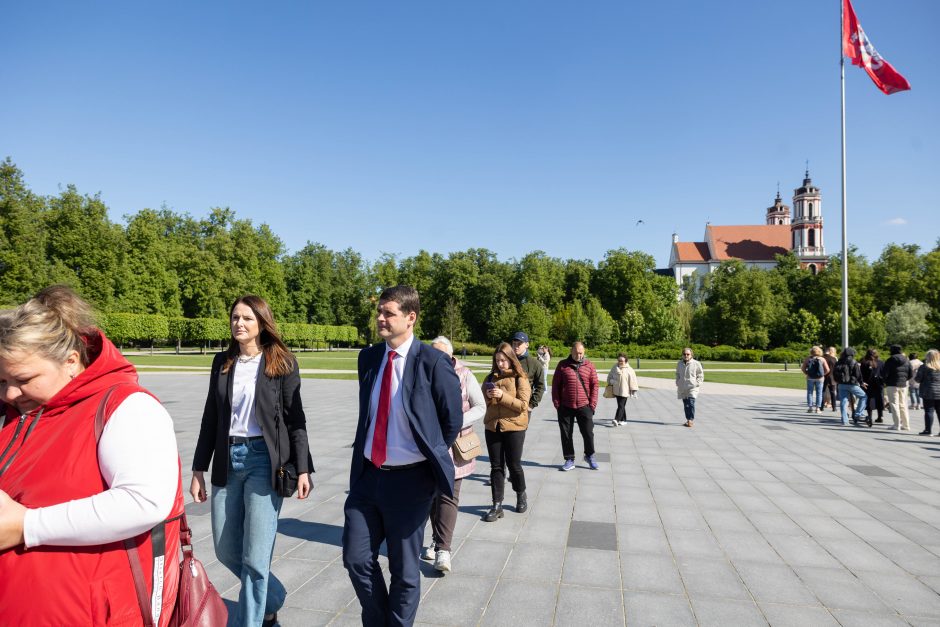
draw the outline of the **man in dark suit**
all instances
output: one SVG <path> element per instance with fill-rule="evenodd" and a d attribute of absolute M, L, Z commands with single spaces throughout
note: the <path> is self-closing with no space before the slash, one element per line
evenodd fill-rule
<path fill-rule="evenodd" d="M 431 502 L 438 491 L 453 496 L 454 466 L 448 451 L 462 426 L 463 414 L 459 379 L 445 354 L 416 340 L 413 330 L 420 308 L 417 290 L 408 286 L 394 286 L 381 292 L 376 317 L 378 334 L 386 341 L 361 351 L 358 360 L 360 413 L 351 464 L 350 490 L 344 507 L 343 560 L 362 608 L 362 623 L 368 626 L 413 625 L 420 600 L 419 555 Z M 383 540 L 387 546 L 391 583 L 387 589 L 377 557 Z"/>

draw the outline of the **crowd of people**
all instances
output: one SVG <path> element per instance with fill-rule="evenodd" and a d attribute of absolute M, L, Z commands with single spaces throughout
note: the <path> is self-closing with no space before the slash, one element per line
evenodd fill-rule
<path fill-rule="evenodd" d="M 877 348 L 868 349 L 861 361 L 856 360 L 857 352 L 853 347 L 845 347 L 838 356 L 835 347 L 830 347 L 823 353 L 821 346 L 813 346 L 801 365 L 801 370 L 806 376 L 806 400 L 808 413 L 821 413 L 828 407 L 833 412 L 840 412 L 841 421 L 844 426 L 866 424 L 870 429 L 875 424 L 883 422 L 886 408 L 892 418 L 892 429 L 898 431 L 910 431 L 910 410 L 923 409 L 924 428 L 919 435 L 931 435 L 935 417 L 940 409 L 940 353 L 935 349 L 928 350 L 923 361 L 913 352 L 905 355 L 900 345 L 889 346 L 889 357 L 883 361 Z"/>
<path fill-rule="evenodd" d="M 140 624 L 145 604 L 138 598 L 141 584 L 149 594 L 152 625 L 169 625 L 179 581 L 180 525 L 184 518 L 182 476 L 172 420 L 160 401 L 138 384 L 136 370 L 94 324 L 91 307 L 67 287 L 54 286 L 0 317 L 0 523 L 0 612 L 4 624 Z M 435 569 L 448 573 L 462 480 L 475 471 L 483 445 L 473 427 L 482 420 L 493 504 L 481 519 L 492 524 L 505 517 L 504 498 L 507 479 L 515 495 L 514 513 L 528 511 L 523 449 L 531 415 L 548 389 L 557 416 L 565 473 L 576 468 L 574 425 L 578 423 L 586 469 L 599 470 L 593 434 L 599 393 L 598 372 L 578 341 L 555 367 L 550 389 L 547 374 L 552 354 L 545 345 L 530 354 L 528 334 L 521 331 L 496 347 L 481 385 L 465 363 L 455 358 L 451 340 L 440 335 L 427 346 L 413 336 L 420 309 L 419 294 L 408 285 L 384 289 L 377 303 L 376 328 L 383 341 L 359 352 L 359 414 L 351 462 L 342 542 L 343 560 L 367 625 L 411 625 L 420 599 L 420 559 L 432 561 Z M 270 570 L 279 515 L 285 497 L 307 498 L 312 488 L 313 459 L 310 453 L 298 362 L 281 338 L 272 311 L 264 299 L 249 294 L 236 299 L 229 311 L 231 337 L 227 348 L 214 357 L 194 456 L 189 492 L 195 502 L 210 501 L 212 538 L 216 556 L 241 582 L 230 624 L 272 626 L 286 598 L 286 588 Z M 860 362 L 851 346 L 837 354 L 814 345 L 801 367 L 807 382 L 807 411 L 839 410 L 843 424 L 880 423 L 886 406 L 898 431 L 910 429 L 908 409 L 924 408 L 924 435 L 929 435 L 940 403 L 940 352 L 931 349 L 922 361 L 893 345 L 886 361 L 872 348 Z M 675 368 L 675 384 L 687 427 L 692 428 L 705 370 L 686 347 Z M 638 395 L 637 375 L 622 352 L 607 375 L 604 395 L 617 401 L 611 427 L 627 424 L 627 402 Z M 58 590 L 55 603 L 32 603 L 32 593 L 40 585 Z M 381 545 L 387 546 L 390 582 L 387 586 L 378 559 Z M 432 529 L 430 545 L 422 546 L 427 521 Z"/>

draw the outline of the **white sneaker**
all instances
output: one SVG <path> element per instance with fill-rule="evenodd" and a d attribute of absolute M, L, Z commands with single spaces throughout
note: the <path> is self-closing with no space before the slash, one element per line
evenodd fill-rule
<path fill-rule="evenodd" d="M 621 424 L 616 420 L 611 420 L 611 426 L 617 427 Z"/>
<path fill-rule="evenodd" d="M 434 561 L 436 557 L 437 553 L 436 546 L 433 544 L 424 548 L 420 555 L 421 559 L 429 561 Z"/>
<path fill-rule="evenodd" d="M 437 551 L 436 558 L 434 562 L 434 568 L 439 571 L 444 572 L 451 572 L 451 551 L 441 550 Z"/>

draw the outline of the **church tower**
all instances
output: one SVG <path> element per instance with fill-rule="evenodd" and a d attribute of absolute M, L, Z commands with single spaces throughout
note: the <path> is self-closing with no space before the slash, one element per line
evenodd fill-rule
<path fill-rule="evenodd" d="M 790 225 L 791 221 L 790 207 L 784 204 L 781 198 L 778 184 L 777 194 L 773 206 L 766 209 L 766 225 Z"/>
<path fill-rule="evenodd" d="M 802 186 L 794 190 L 793 203 L 793 217 L 791 223 L 791 236 L 792 250 L 800 262 L 801 267 L 809 269 L 814 274 L 826 265 L 827 259 L 825 252 L 823 237 L 823 221 L 821 213 L 821 194 L 819 188 L 813 185 L 807 168 Z"/>

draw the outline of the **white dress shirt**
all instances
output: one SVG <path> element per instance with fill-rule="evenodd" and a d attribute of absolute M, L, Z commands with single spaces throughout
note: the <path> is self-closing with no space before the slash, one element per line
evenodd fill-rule
<path fill-rule="evenodd" d="M 412 335 L 396 349 L 391 349 L 386 343 L 382 363 L 371 392 L 369 414 L 369 424 L 367 430 L 364 452 L 365 457 L 371 460 L 373 440 L 382 381 L 388 361 L 388 352 L 395 350 L 398 356 L 394 359 L 390 390 L 390 402 L 386 443 L 386 459 L 383 465 L 394 466 L 416 463 L 426 460 L 416 444 L 404 407 L 405 400 L 401 392 L 401 384 L 409 352 L 415 339 Z"/>
<path fill-rule="evenodd" d="M 261 359 L 261 352 L 245 362 L 236 359 L 228 375 L 233 376 L 231 406 L 232 410 L 229 436 L 254 437 L 261 436 L 262 432 L 255 416 L 255 394 Z"/>

